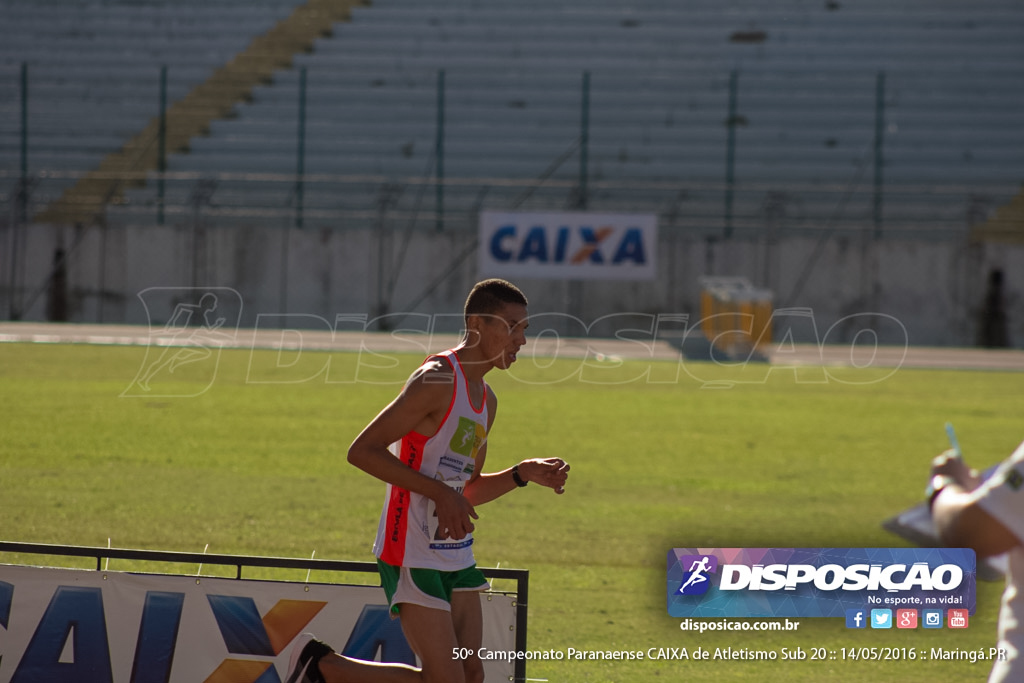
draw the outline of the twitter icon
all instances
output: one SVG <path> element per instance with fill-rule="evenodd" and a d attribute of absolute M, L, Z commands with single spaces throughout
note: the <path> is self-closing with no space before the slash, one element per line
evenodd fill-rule
<path fill-rule="evenodd" d="M 871 627 L 877 629 L 892 629 L 892 611 L 889 609 L 871 609 Z"/>

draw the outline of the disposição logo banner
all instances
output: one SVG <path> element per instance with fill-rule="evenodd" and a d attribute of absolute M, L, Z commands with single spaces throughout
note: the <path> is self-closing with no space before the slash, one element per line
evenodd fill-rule
<path fill-rule="evenodd" d="M 667 583 L 667 606 L 669 615 L 675 617 L 845 617 L 850 609 L 886 609 L 909 608 L 962 609 L 974 614 L 976 599 L 976 556 L 972 549 L 947 548 L 675 548 L 668 552 Z"/>

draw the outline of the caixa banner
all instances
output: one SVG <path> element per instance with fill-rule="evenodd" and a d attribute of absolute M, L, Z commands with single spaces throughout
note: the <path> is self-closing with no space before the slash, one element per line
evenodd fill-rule
<path fill-rule="evenodd" d="M 402 633 L 398 620 L 392 620 L 379 587 L 175 576 L 9 566 L 0 566 L 0 681 L 20 683 L 280 683 L 287 678 L 287 664 L 298 635 L 310 631 L 342 653 L 360 659 L 416 664 L 416 659 Z M 485 645 L 504 652 L 514 649 L 514 596 L 488 592 L 482 600 Z M 514 667 L 508 661 L 484 662 L 488 680 L 511 680 Z"/>
<path fill-rule="evenodd" d="M 608 214 L 579 212 L 520 213 L 515 212 L 481 212 L 479 226 L 479 272 L 484 277 L 608 280 L 653 280 L 656 274 L 657 224 L 655 215 Z"/>
<path fill-rule="evenodd" d="M 844 617 L 848 610 L 908 608 L 965 609 L 973 615 L 976 603 L 976 556 L 972 549 L 898 548 L 674 548 L 668 554 L 667 583 L 667 608 L 672 617 Z"/>

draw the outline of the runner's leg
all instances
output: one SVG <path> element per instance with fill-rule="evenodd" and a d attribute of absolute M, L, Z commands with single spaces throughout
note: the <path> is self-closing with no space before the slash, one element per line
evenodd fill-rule
<path fill-rule="evenodd" d="M 452 595 L 452 617 L 459 648 L 465 648 L 464 652 L 473 652 L 462 662 L 465 675 L 465 683 L 481 683 L 484 679 L 484 668 L 478 654 L 482 644 L 483 619 L 479 591 L 463 591 L 455 590 Z"/>
<path fill-rule="evenodd" d="M 462 645 L 456 636 L 452 613 L 446 610 L 430 608 L 410 603 L 403 603 L 400 607 L 400 622 L 408 643 L 419 658 L 422 665 L 421 675 L 423 683 L 466 683 L 462 663 L 454 657 L 455 651 Z"/>

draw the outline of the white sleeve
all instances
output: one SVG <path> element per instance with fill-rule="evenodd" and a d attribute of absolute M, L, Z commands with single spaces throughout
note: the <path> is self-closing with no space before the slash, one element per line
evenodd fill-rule
<path fill-rule="evenodd" d="M 1001 523 L 1024 544 L 1024 443 L 1022 443 L 1010 457 L 999 466 L 996 470 L 974 493 L 976 500 L 983 510 Z"/>

